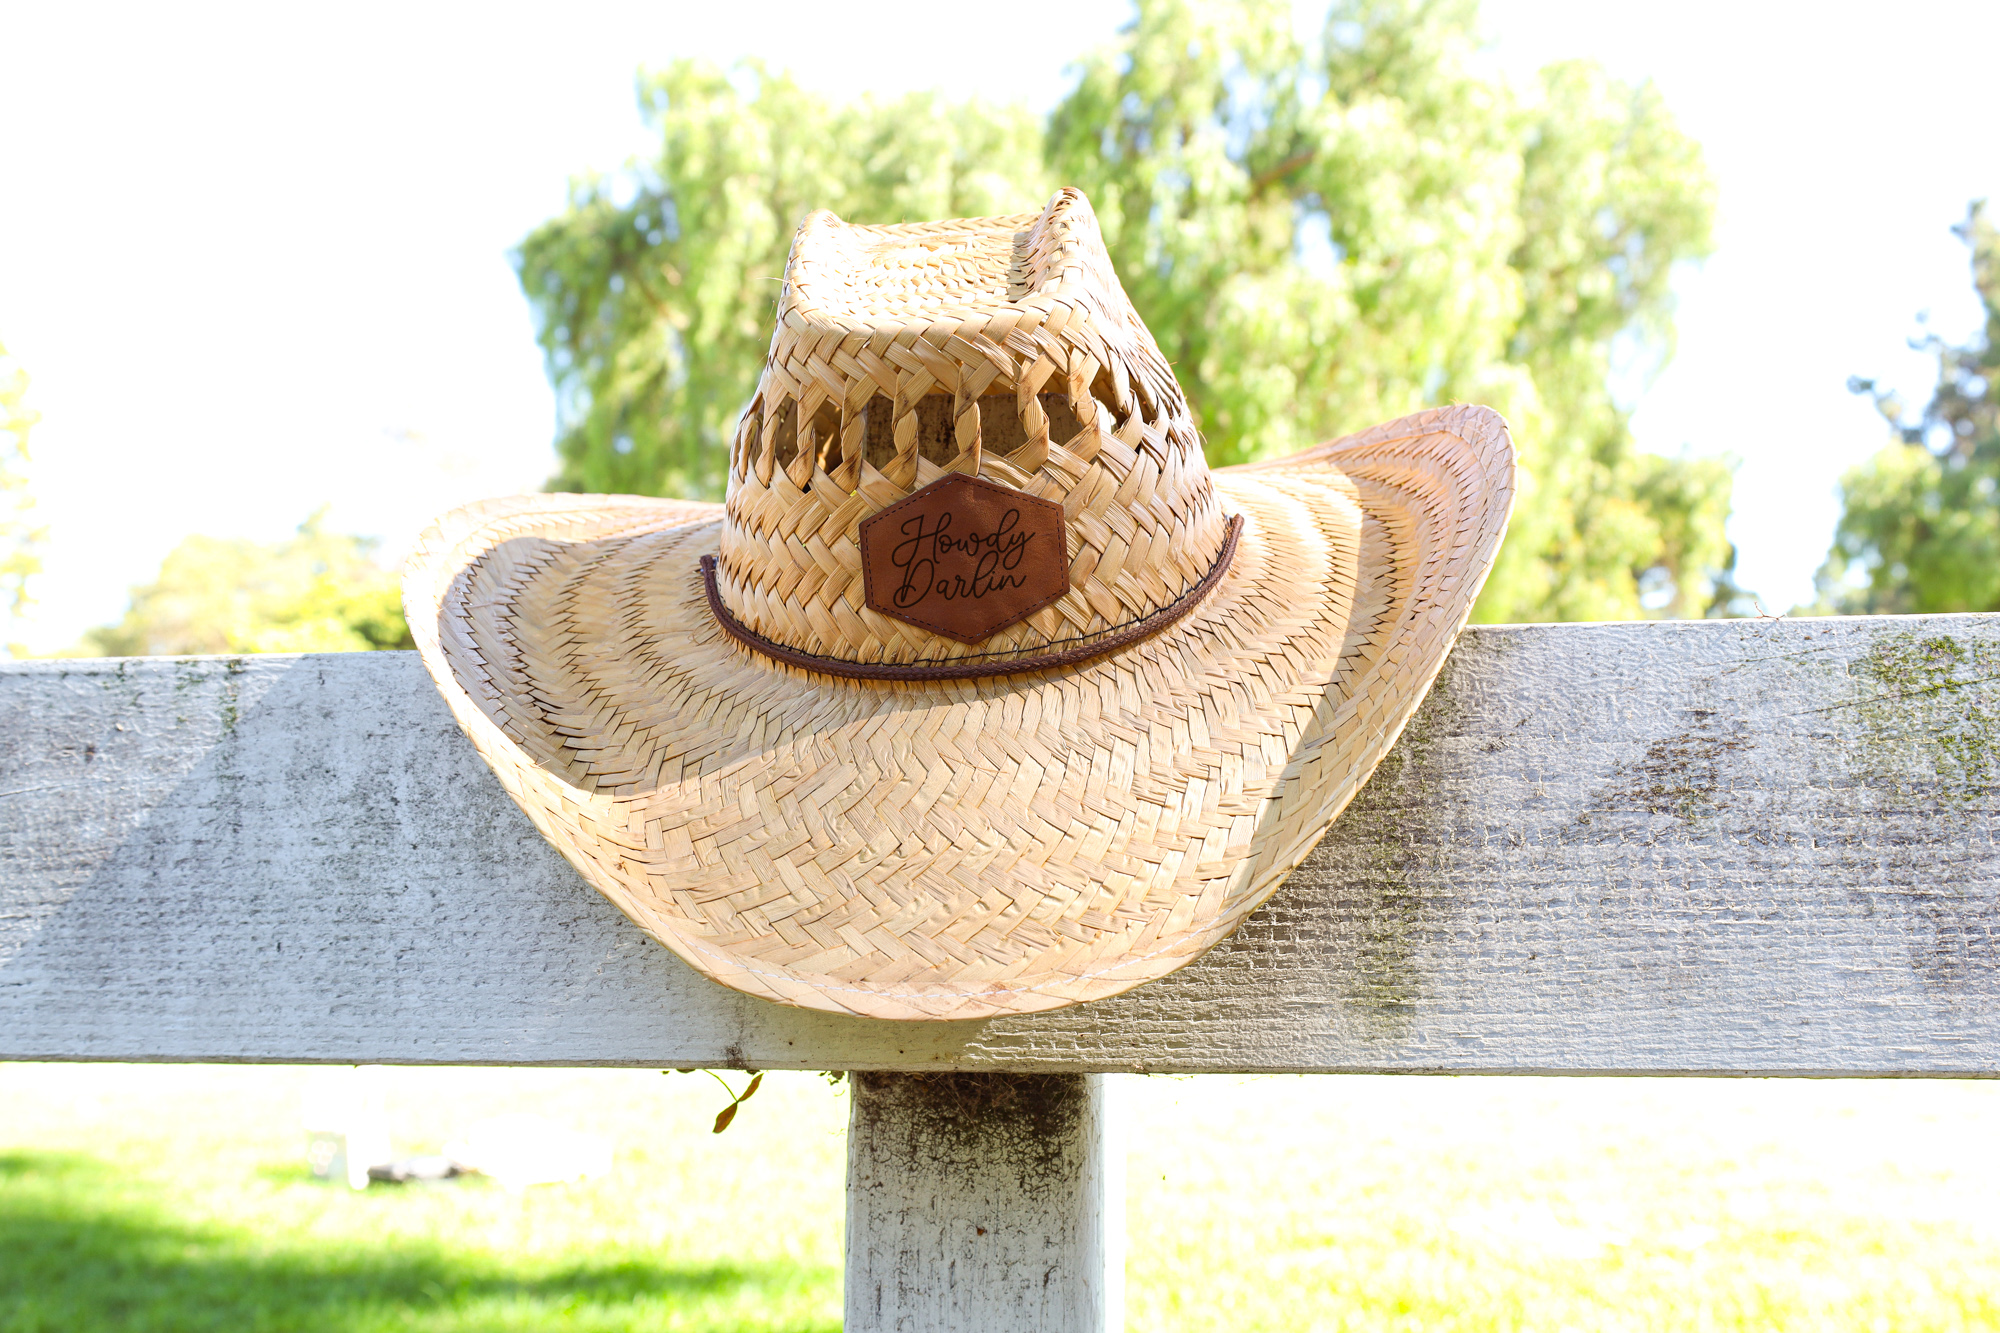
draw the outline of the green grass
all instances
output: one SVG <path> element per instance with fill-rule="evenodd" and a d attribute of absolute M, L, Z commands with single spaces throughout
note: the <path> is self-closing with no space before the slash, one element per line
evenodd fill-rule
<path fill-rule="evenodd" d="M 1130 1323 L 1133 1330 L 1985 1329 L 2000 1318 L 2000 1084 L 1895 1082 L 1216 1078 L 1121 1080 L 1130 1126 Z M 641 1071 L 389 1070 L 384 1077 L 400 1151 L 426 1150 L 481 1115 L 526 1110 L 613 1138 L 618 1160 L 609 1179 L 511 1192 L 478 1179 L 352 1192 L 312 1181 L 304 1169 L 298 1110 L 309 1072 L 295 1069 L 0 1065 L 0 1330 L 830 1330 L 838 1327 L 844 1093 L 808 1075 L 772 1075 L 724 1136 L 707 1132 L 725 1097 L 711 1080 Z"/>
<path fill-rule="evenodd" d="M 435 1150 L 454 1129 L 485 1115 L 522 1110 L 614 1137 L 617 1169 L 604 1181 L 510 1191 L 478 1178 L 354 1192 L 312 1180 L 304 1164 L 299 1107 L 310 1072 L 294 1069 L 0 1065 L 0 1330 L 355 1330 L 837 1330 L 844 1102 L 818 1079 L 770 1079 L 724 1136 L 706 1132 L 724 1097 L 712 1080 L 630 1071 L 386 1070 L 398 1151 Z"/>
<path fill-rule="evenodd" d="M 1593 1330 L 1732 1329 L 2000 1329 L 2000 1085 L 1990 1083 L 1543 1079 L 1214 1079 L 1160 1081 L 1144 1089 L 1130 1197 L 1132 1327 L 1143 1329 Z"/>

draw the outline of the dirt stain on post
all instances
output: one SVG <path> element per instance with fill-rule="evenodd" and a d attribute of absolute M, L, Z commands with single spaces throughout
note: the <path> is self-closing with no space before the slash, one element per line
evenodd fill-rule
<path fill-rule="evenodd" d="M 911 1158 L 957 1164 L 968 1172 L 996 1159 L 1018 1165 L 1022 1191 L 1033 1194 L 1068 1180 L 1075 1128 L 1090 1099 L 1086 1075 L 965 1072 L 914 1073 L 858 1072 L 852 1075 L 857 1094 L 896 1112 L 894 1120 L 913 1140 L 906 1147 Z"/>
<path fill-rule="evenodd" d="M 1395 745 L 1298 874 L 1339 885 L 1335 916 L 1286 920 L 1298 936 L 1337 943 L 1341 996 L 1368 1040 L 1392 1043 L 1406 1039 L 1416 1023 L 1427 975 L 1425 953 L 1442 927 L 1443 905 L 1422 886 L 1450 882 L 1438 863 L 1446 858 L 1457 827 L 1457 813 L 1446 805 L 1446 741 L 1464 736 L 1470 715 L 1456 678 L 1465 661 L 1454 653 Z M 1281 893 L 1265 910 L 1276 916 L 1286 903 Z"/>
<path fill-rule="evenodd" d="M 1590 812 L 1671 815 L 1687 825 L 1717 813 L 1729 803 L 1727 778 L 1731 757 L 1753 744 L 1742 724 L 1725 720 L 1720 708 L 1696 706 L 1684 710 L 1688 723 L 1674 734 L 1651 743 L 1638 762 L 1620 766 L 1609 785 L 1594 796 L 1578 822 L 1588 824 Z"/>

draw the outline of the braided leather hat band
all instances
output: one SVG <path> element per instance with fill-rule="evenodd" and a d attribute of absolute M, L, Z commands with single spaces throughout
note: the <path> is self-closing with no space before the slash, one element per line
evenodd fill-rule
<path fill-rule="evenodd" d="M 718 589 L 715 556 L 703 556 L 700 565 L 709 609 L 726 633 L 748 648 L 782 663 L 849 679 L 922 682 L 972 679 L 1058 669 L 1081 664 L 1126 648 L 1164 630 L 1188 614 L 1227 575 L 1238 545 L 1244 519 L 1239 515 L 1231 516 L 1222 550 L 1206 575 L 1173 602 L 1149 615 L 1072 646 L 1023 655 L 1011 654 L 985 662 L 973 657 L 930 663 L 860 663 L 801 651 L 773 641 L 747 628 L 727 609 Z"/>

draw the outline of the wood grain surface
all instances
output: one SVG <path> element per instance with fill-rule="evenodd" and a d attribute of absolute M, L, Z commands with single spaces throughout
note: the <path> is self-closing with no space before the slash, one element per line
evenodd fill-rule
<path fill-rule="evenodd" d="M 965 1329 L 988 1333 L 1116 1333 L 1124 1328 L 1126 1155 L 1114 1081 L 1100 1075 L 874 1074 L 855 1075 L 848 1136 L 843 1333 L 901 1333 L 905 1330 Z"/>
<path fill-rule="evenodd" d="M 704 981 L 629 925 L 533 833 L 459 734 L 413 653 L 48 662 L 0 666 L 0 1058 L 754 1066 L 873 1070 L 1657 1072 L 1994 1075 L 2000 1063 L 2000 616 L 1497 627 L 1468 632 L 1400 744 L 1311 859 L 1237 934 L 1191 966 L 1121 997 L 1044 1015 L 948 1024 L 890 1023 L 782 1008 Z"/>

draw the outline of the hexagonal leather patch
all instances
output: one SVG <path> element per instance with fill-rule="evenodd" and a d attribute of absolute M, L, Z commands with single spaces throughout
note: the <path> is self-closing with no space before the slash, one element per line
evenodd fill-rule
<path fill-rule="evenodd" d="M 883 614 L 967 644 L 977 643 L 1060 599 L 1069 587 L 1063 506 L 974 476 L 953 473 L 862 522 L 859 531 L 867 606 Z"/>

